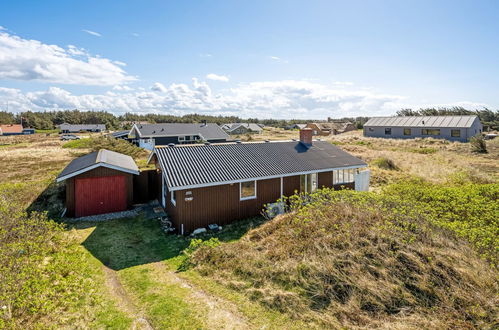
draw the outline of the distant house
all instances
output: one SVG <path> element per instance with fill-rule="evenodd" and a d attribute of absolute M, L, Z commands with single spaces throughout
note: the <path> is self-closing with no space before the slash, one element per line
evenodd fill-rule
<path fill-rule="evenodd" d="M 225 124 L 221 126 L 223 130 L 229 134 L 234 135 L 238 135 L 250 133 L 262 133 L 263 129 L 261 125 L 254 123 L 233 123 L 229 124 Z"/>
<path fill-rule="evenodd" d="M 0 136 L 19 135 L 25 135 L 34 134 L 35 130 L 32 128 L 23 128 L 23 126 L 19 124 L 7 124 L 5 125 L 0 125 Z"/>
<path fill-rule="evenodd" d="M 117 139 L 129 140 L 129 131 L 127 130 L 123 131 L 119 131 L 113 132 L 107 135 L 108 136 Z"/>
<path fill-rule="evenodd" d="M 159 171 L 160 202 L 166 209 L 178 231 L 183 234 L 215 223 L 219 225 L 227 224 L 235 220 L 260 215 L 265 204 L 273 203 L 283 196 L 289 196 L 297 192 L 309 193 L 323 187 L 338 189 L 345 188 L 367 191 L 369 183 L 369 171 L 365 171 L 367 164 L 330 143 L 322 141 L 312 141 L 312 130 L 305 129 L 300 132 L 300 141 L 284 141 L 249 143 L 238 142 L 206 145 L 185 145 L 165 147 L 156 147 L 150 157 L 149 161 L 155 163 Z"/>
<path fill-rule="evenodd" d="M 106 125 L 102 124 L 86 124 L 76 125 L 65 123 L 64 123 L 60 125 L 59 126 L 60 133 L 69 133 L 90 132 L 102 132 L 106 130 Z"/>
<path fill-rule="evenodd" d="M 323 136 L 340 134 L 345 132 L 355 130 L 356 126 L 351 122 L 339 121 L 334 121 L 332 122 L 327 122 L 321 123 L 323 122 L 311 123 L 307 124 L 306 127 L 312 129 L 314 135 L 319 135 Z"/>
<path fill-rule="evenodd" d="M 80 217 L 106 213 L 117 212 L 131 208 L 133 201 L 133 179 L 134 175 L 139 175 L 139 170 L 133 159 L 129 156 L 111 151 L 103 149 L 80 157 L 73 160 L 68 165 L 57 177 L 57 182 L 66 181 L 66 215 L 70 217 Z"/>
<path fill-rule="evenodd" d="M 465 142 L 477 134 L 482 133 L 483 128 L 478 116 L 401 116 L 399 117 L 374 117 L 368 120 L 364 125 L 364 136 L 371 137 L 398 138 L 423 138 L 427 137 L 447 139 L 448 140 Z"/>
<path fill-rule="evenodd" d="M 140 147 L 151 150 L 156 146 L 172 144 L 189 144 L 203 142 L 218 143 L 227 141 L 229 137 L 218 125 L 206 123 L 197 124 L 179 123 L 165 123 L 163 124 L 134 124 L 129 133 L 129 137 Z"/>
<path fill-rule="evenodd" d="M 308 125 L 306 124 L 298 124 L 294 123 L 296 124 L 292 124 L 285 127 L 286 130 L 292 130 L 297 129 L 299 130 L 304 128 Z"/>

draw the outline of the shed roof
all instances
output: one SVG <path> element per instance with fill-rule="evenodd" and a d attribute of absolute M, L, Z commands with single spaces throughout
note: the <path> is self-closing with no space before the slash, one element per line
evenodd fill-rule
<path fill-rule="evenodd" d="M 109 136 L 116 138 L 118 138 L 128 136 L 129 132 L 128 130 L 124 131 L 118 131 L 110 133 Z"/>
<path fill-rule="evenodd" d="M 22 125 L 18 124 L 6 124 L 4 125 L 0 125 L 0 134 L 11 133 L 21 133 L 23 132 L 23 128 Z"/>
<path fill-rule="evenodd" d="M 88 171 L 101 166 L 137 175 L 139 174 L 139 170 L 132 157 L 119 153 L 103 149 L 101 150 L 93 152 L 75 159 L 70 162 L 59 175 L 57 178 L 57 182 L 59 182 Z"/>
<path fill-rule="evenodd" d="M 386 126 L 397 127 L 444 127 L 469 128 L 478 117 L 476 116 L 401 116 L 397 117 L 372 117 L 363 125 L 367 127 L 382 127 Z"/>
<path fill-rule="evenodd" d="M 365 162 L 353 156 L 328 142 L 314 141 L 312 146 L 308 147 L 298 141 L 283 141 L 285 142 L 243 143 L 231 143 L 212 145 L 198 145 L 167 147 L 159 147 L 154 150 L 164 174 L 169 189 L 174 190 L 185 189 L 222 184 L 239 182 L 254 179 L 262 179 L 324 171 L 342 168 L 354 168 L 368 166 Z"/>
<path fill-rule="evenodd" d="M 162 124 L 136 124 L 132 129 L 136 129 L 140 137 L 159 137 L 176 136 L 199 135 L 206 140 L 227 140 L 229 137 L 218 125 L 209 123 L 208 124 L 186 123 L 164 123 Z"/>

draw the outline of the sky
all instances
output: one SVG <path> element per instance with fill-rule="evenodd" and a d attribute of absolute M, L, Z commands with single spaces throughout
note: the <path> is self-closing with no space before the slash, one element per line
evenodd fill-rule
<path fill-rule="evenodd" d="M 318 119 L 363 116 L 391 115 L 401 108 L 460 106 L 470 109 L 499 108 L 499 1 L 384 0 L 318 1 L 258 1 L 149 1 L 145 0 L 97 1 L 18 1 L 0 1 L 0 109 L 13 112 L 76 109 L 109 111 L 119 115 L 127 112 L 181 115 L 191 113 L 279 119 Z"/>

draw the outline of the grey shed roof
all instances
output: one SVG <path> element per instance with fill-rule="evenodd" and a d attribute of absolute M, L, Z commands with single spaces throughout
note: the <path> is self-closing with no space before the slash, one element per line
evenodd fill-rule
<path fill-rule="evenodd" d="M 59 175 L 57 178 L 57 182 L 59 182 L 88 171 L 101 166 L 121 171 L 138 175 L 139 174 L 139 170 L 132 157 L 119 153 L 103 149 L 93 152 L 75 159 L 69 163 Z"/>
<path fill-rule="evenodd" d="M 206 140 L 227 140 L 229 137 L 218 125 L 209 123 L 207 124 L 175 123 L 164 123 L 162 124 L 138 124 L 134 126 L 138 131 L 140 137 L 159 137 L 176 136 L 195 135 L 199 135 Z"/>
<path fill-rule="evenodd" d="M 476 116 L 401 116 L 397 117 L 374 117 L 369 119 L 364 125 L 366 127 L 416 127 L 444 127 L 469 128 L 478 117 Z"/>
<path fill-rule="evenodd" d="M 169 189 L 176 190 L 244 181 L 250 179 L 260 179 L 296 175 L 301 173 L 316 172 L 348 167 L 364 167 L 368 164 L 327 142 L 314 141 L 312 147 L 307 147 L 300 142 L 241 143 L 209 145 L 200 145 L 165 147 L 161 147 L 154 150 L 164 174 Z"/>

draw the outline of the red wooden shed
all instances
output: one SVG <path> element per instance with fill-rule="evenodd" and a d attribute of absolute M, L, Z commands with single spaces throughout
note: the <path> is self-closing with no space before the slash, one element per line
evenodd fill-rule
<path fill-rule="evenodd" d="M 72 161 L 61 173 L 57 178 L 57 182 L 66 181 L 66 216 L 73 217 L 80 217 L 115 212 L 123 211 L 131 207 L 133 202 L 133 176 L 139 174 L 139 170 L 133 159 L 129 156 L 103 149 L 80 157 Z"/>

